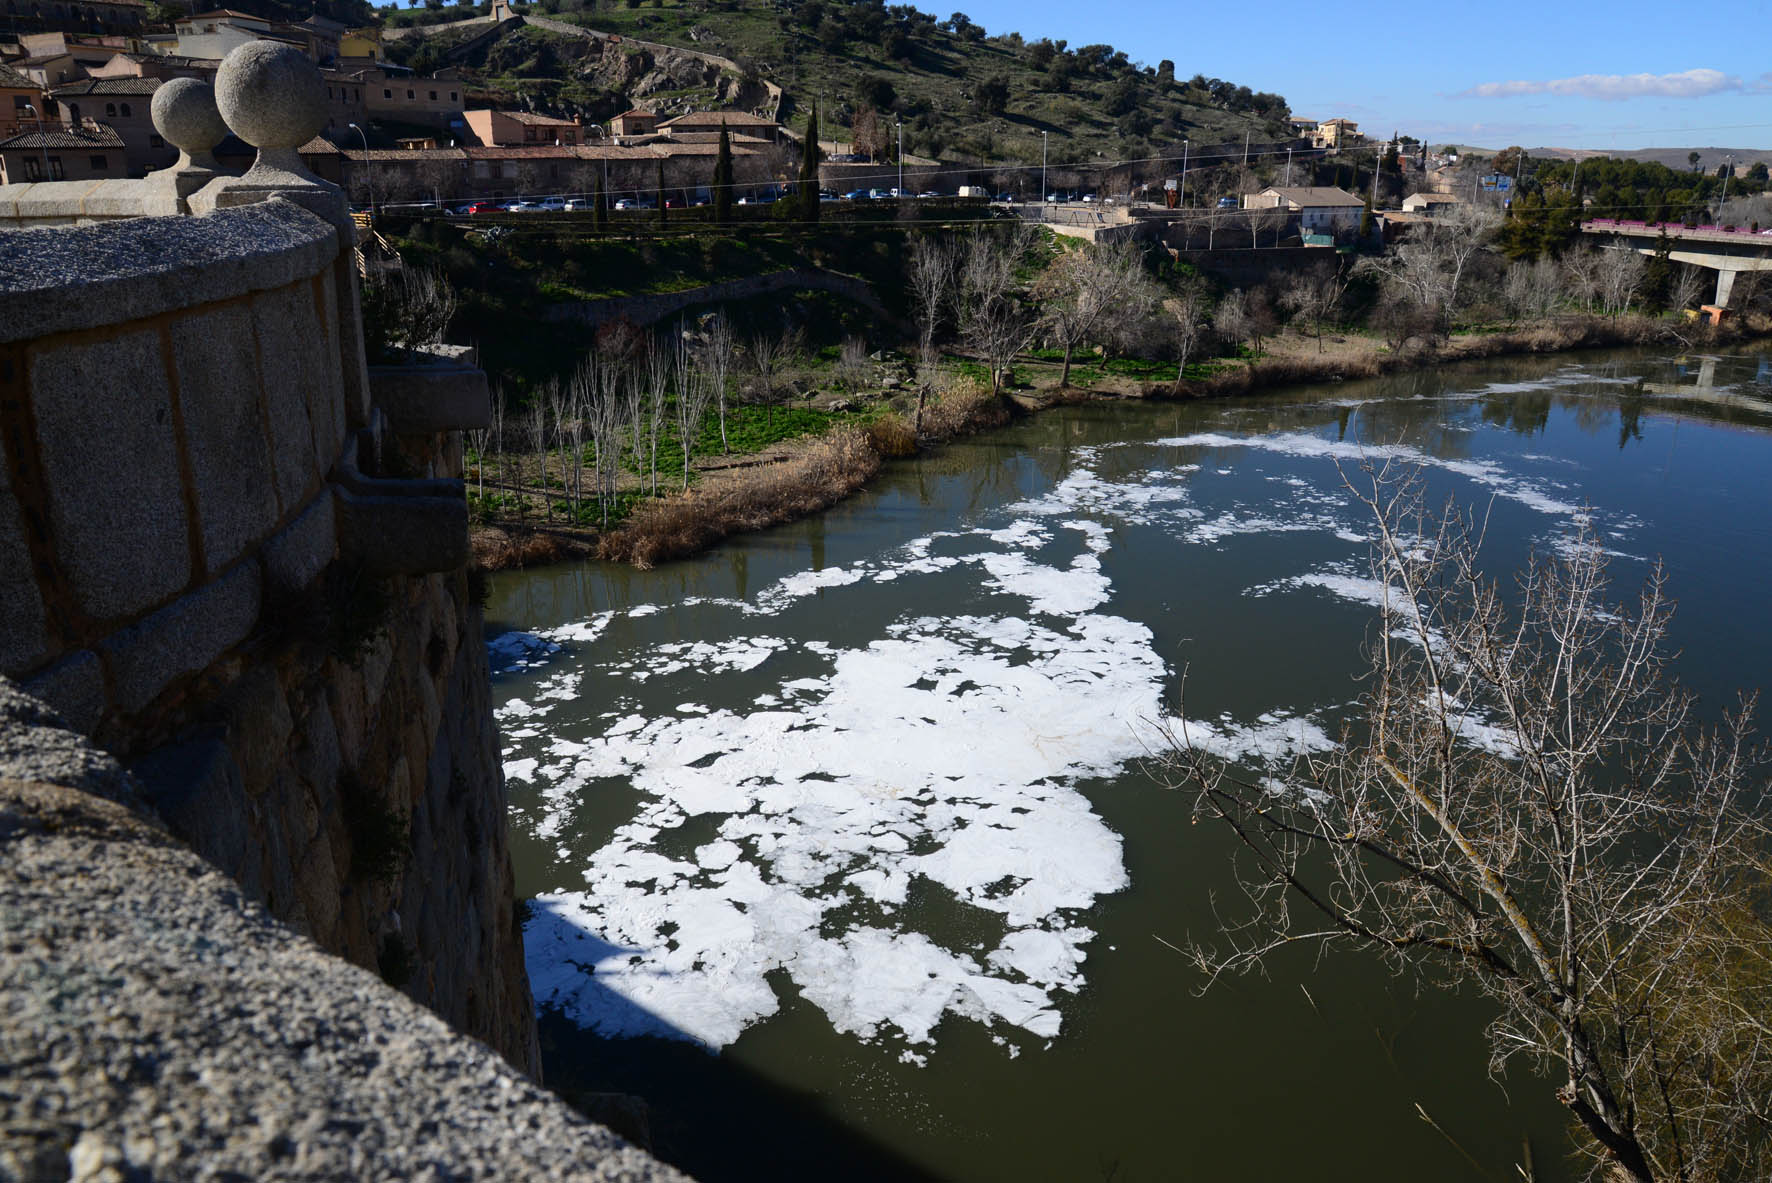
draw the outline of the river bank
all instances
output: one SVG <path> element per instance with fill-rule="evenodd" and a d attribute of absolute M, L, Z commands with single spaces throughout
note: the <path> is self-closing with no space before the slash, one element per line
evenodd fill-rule
<path fill-rule="evenodd" d="M 958 375 L 926 409 L 919 431 L 913 432 L 900 409 L 887 409 L 866 424 L 843 423 L 822 434 L 775 447 L 763 459 L 739 457 L 705 471 L 697 486 L 681 494 L 644 501 L 611 530 L 496 517 L 473 526 L 473 559 L 483 570 L 502 570 L 591 557 L 646 567 L 696 554 L 734 535 L 784 524 L 825 510 L 868 485 L 886 461 L 938 447 L 950 440 L 1005 424 L 1016 413 L 1035 413 L 1059 404 L 1112 399 L 1185 400 L 1232 397 L 1315 382 L 1364 379 L 1479 359 L 1670 343 L 1689 348 L 1743 342 L 1763 333 L 1764 325 L 1711 327 L 1652 318 L 1585 316 L 1497 331 L 1453 334 L 1441 340 L 1412 340 L 1395 350 L 1373 336 L 1350 335 L 1311 337 L 1289 331 L 1264 342 L 1263 355 L 1244 364 L 1216 364 L 1208 374 L 1179 381 L 1148 382 L 1102 375 L 1088 386 L 1060 386 L 1057 366 L 1016 362 L 1029 387 L 994 398 L 975 381 Z"/>

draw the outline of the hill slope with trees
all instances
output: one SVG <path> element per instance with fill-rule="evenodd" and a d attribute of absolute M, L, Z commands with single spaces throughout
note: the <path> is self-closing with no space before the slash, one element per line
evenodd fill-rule
<path fill-rule="evenodd" d="M 1109 45 L 1026 39 L 1016 32 L 993 34 L 958 12 L 942 20 L 908 5 L 887 5 L 878 0 L 787 0 L 767 7 L 730 0 L 664 0 L 601 6 L 581 0 L 541 0 L 515 10 L 622 36 L 731 58 L 745 80 L 767 80 L 784 88 L 783 122 L 796 122 L 822 97 L 823 139 L 850 143 L 881 158 L 897 148 L 895 123 L 902 123 L 905 153 L 953 160 L 1039 163 L 1044 132 L 1052 164 L 1179 155 L 1184 138 L 1197 145 L 1283 140 L 1289 112 L 1284 98 L 1201 74 L 1185 75 L 1190 63 L 1142 63 Z M 501 54 L 494 52 L 463 63 L 482 85 L 544 110 L 601 121 L 641 99 L 665 113 L 715 104 L 706 87 L 675 87 L 665 80 L 647 94 L 609 88 L 606 73 L 578 67 L 569 53 Z M 439 7 L 390 12 L 391 26 L 460 20 L 481 9 Z M 440 56 L 414 37 L 394 48 L 401 60 L 422 68 Z"/>

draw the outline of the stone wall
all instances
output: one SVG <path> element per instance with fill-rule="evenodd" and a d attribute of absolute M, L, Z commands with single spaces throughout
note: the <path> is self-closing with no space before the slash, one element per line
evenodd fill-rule
<path fill-rule="evenodd" d="M 533 1019 L 513 905 L 497 739 L 490 720 L 479 611 L 469 590 L 458 431 L 485 420 L 485 376 L 458 361 L 409 367 L 387 378 L 387 410 L 371 396 L 356 323 L 354 282 L 338 227 L 301 206 L 275 198 L 202 217 L 144 218 L 66 229 L 0 232 L 0 672 L 136 768 L 151 804 L 177 834 L 276 915 L 329 951 L 376 970 L 464 1031 L 488 1040 L 524 1071 L 538 1071 Z"/>
<path fill-rule="evenodd" d="M 0 678 L 0 906 L 6 951 L 0 958 L 0 1179 L 31 1183 L 102 1183 L 139 1179 L 303 1179 L 558 1180 L 564 1183 L 682 1183 L 683 1177 L 577 1115 L 481 1044 L 465 1038 L 361 969 L 329 955 L 273 918 L 232 880 L 171 836 L 125 770 Z"/>
<path fill-rule="evenodd" d="M 883 317 L 889 316 L 877 296 L 865 282 L 852 276 L 810 268 L 797 268 L 661 293 L 554 304 L 544 314 L 550 323 L 574 323 L 593 326 L 624 319 L 641 326 L 653 324 L 694 306 L 746 299 L 792 290 L 823 290 L 868 307 Z"/>

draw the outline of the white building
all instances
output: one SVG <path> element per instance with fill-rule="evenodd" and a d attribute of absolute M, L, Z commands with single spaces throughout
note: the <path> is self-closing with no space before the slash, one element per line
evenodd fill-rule
<path fill-rule="evenodd" d="M 1334 233 L 1340 230 L 1357 228 L 1364 206 L 1363 200 L 1335 187 L 1270 187 L 1260 192 L 1244 195 L 1243 208 L 1281 208 L 1297 216 L 1301 231 L 1307 233 Z"/>

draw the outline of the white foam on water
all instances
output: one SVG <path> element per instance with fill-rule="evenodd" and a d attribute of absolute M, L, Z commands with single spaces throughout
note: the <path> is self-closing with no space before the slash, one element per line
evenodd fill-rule
<path fill-rule="evenodd" d="M 1482 460 L 1441 458 L 1406 444 L 1383 444 L 1329 439 L 1305 433 L 1284 433 L 1245 436 L 1214 432 L 1203 432 L 1157 441 L 1170 447 L 1245 448 L 1267 451 L 1297 458 L 1352 462 L 1390 460 L 1452 472 L 1538 512 L 1553 515 L 1574 515 L 1583 512 L 1581 507 L 1553 496 L 1540 486 L 1513 475 L 1497 462 Z"/>

